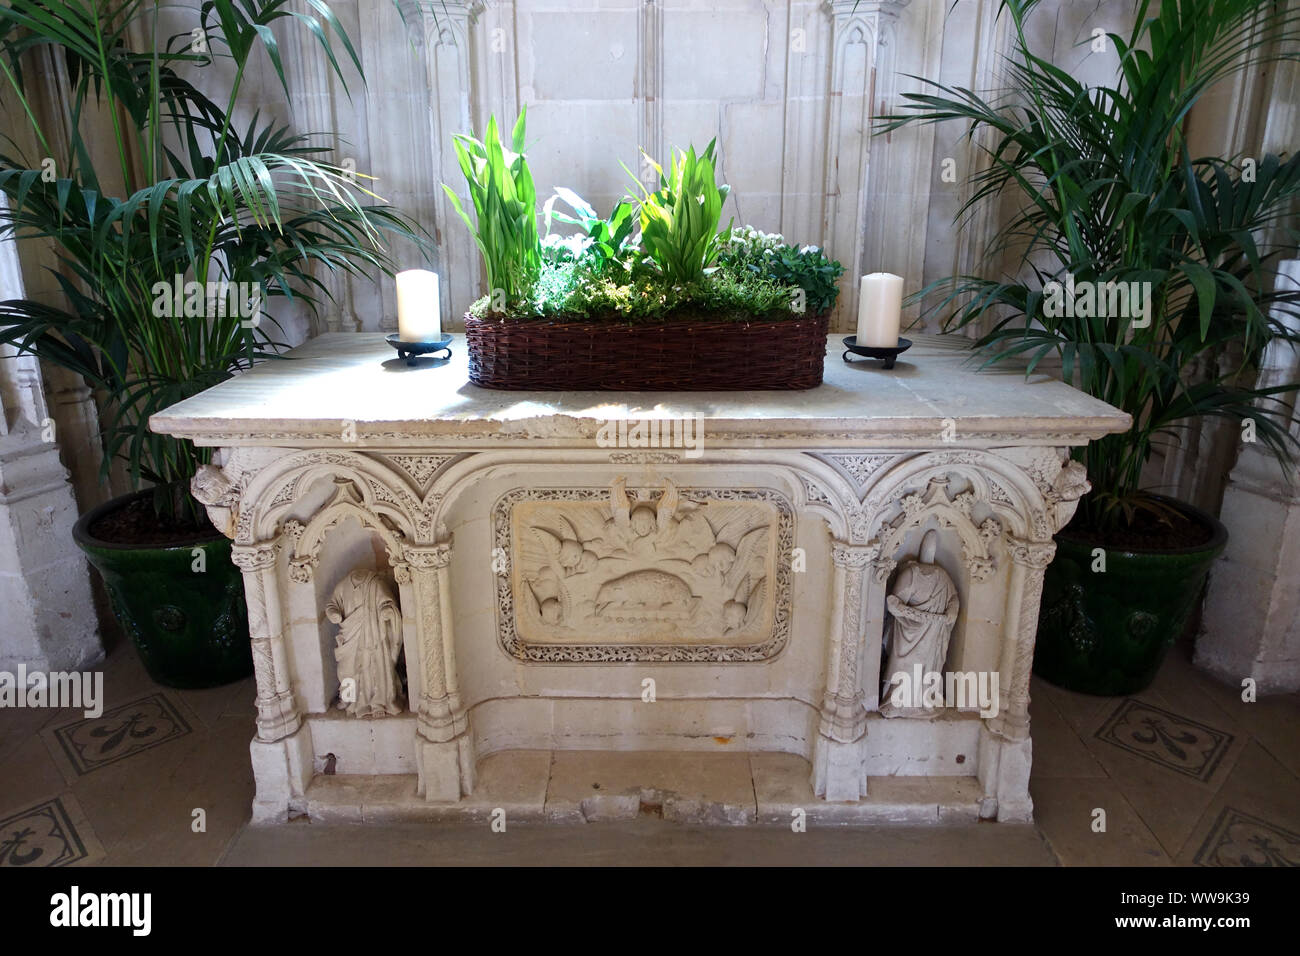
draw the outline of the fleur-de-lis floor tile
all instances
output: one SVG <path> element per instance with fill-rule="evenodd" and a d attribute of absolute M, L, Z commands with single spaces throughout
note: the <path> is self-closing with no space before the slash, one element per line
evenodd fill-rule
<path fill-rule="evenodd" d="M 1219 767 L 1234 738 L 1231 734 L 1138 700 L 1129 698 L 1124 700 L 1096 732 L 1097 738 L 1181 774 L 1206 783 Z"/>
<path fill-rule="evenodd" d="M 190 733 L 191 726 L 164 694 L 158 693 L 140 698 L 104 712 L 100 717 L 77 720 L 56 729 L 53 736 L 77 773 L 84 774 Z"/>
<path fill-rule="evenodd" d="M 0 820 L 0 868 L 13 867 L 47 867 L 64 866 L 85 859 L 90 855 L 86 843 L 60 799 L 54 798 Z"/>
<path fill-rule="evenodd" d="M 1195 857 L 1193 862 L 1205 866 L 1294 867 L 1300 866 L 1300 834 L 1231 807 L 1225 807 Z"/>

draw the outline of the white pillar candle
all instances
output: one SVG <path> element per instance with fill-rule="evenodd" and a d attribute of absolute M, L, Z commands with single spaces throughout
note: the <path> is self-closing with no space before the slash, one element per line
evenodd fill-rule
<path fill-rule="evenodd" d="M 903 285 L 903 277 L 888 273 L 873 273 L 862 277 L 861 281 L 856 342 L 858 346 L 885 348 L 897 347 L 899 339 Z"/>
<path fill-rule="evenodd" d="M 440 318 L 439 283 L 437 274 L 430 271 L 417 269 L 399 272 L 396 276 L 399 340 L 403 342 L 429 342 L 441 339 Z"/>

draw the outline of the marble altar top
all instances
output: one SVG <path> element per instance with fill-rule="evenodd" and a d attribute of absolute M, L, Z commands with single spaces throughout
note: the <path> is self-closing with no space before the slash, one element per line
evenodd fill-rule
<path fill-rule="evenodd" d="M 454 336 L 452 358 L 408 368 L 380 333 L 328 333 L 288 352 L 285 360 L 267 362 L 152 416 L 152 430 L 185 437 L 205 446 L 339 446 L 345 439 L 354 447 L 564 445 L 592 442 L 603 422 L 626 418 L 672 420 L 698 416 L 712 446 L 867 447 L 935 445 L 945 433 L 954 447 L 1014 445 L 1076 445 L 1128 427 L 1130 416 L 1043 373 L 1026 377 L 1021 366 L 979 371 L 966 340 L 953 336 L 919 335 L 890 372 L 873 360 L 842 361 L 841 333 L 829 336 L 824 385 L 805 391 L 679 392 L 499 391 L 469 384 L 464 334 Z"/>

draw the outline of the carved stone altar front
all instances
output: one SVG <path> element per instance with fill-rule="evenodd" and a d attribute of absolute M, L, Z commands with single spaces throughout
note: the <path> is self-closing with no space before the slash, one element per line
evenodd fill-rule
<path fill-rule="evenodd" d="M 670 478 L 658 490 L 629 489 L 627 475 L 618 475 L 608 489 L 560 488 L 517 489 L 503 496 L 493 509 L 496 547 L 512 557 L 512 571 L 497 581 L 502 649 L 521 660 L 544 662 L 585 661 L 761 661 L 779 654 L 789 634 L 791 565 L 787 558 L 793 542 L 793 512 L 789 501 L 775 490 L 678 489 Z"/>
<path fill-rule="evenodd" d="M 464 365 L 392 371 L 380 336 L 331 334 L 294 351 L 295 361 L 267 365 L 155 416 L 152 427 L 224 449 L 194 484 L 244 572 L 258 684 L 258 732 L 252 745 L 258 821 L 285 820 L 329 786 L 324 769 L 352 781 L 390 781 L 364 798 L 403 806 L 475 807 L 478 762 L 488 754 L 576 749 L 711 752 L 719 747 L 806 757 L 810 799 L 844 805 L 873 820 L 873 778 L 909 776 L 968 795 L 954 812 L 1005 820 L 1030 819 L 1028 688 L 1043 571 L 1055 548 L 1051 539 L 1088 485 L 1067 449 L 1125 425 L 1125 416 L 1058 383 L 973 373 L 959 349 L 921 341 L 892 374 L 828 361 L 826 386 L 805 394 L 745 393 L 729 396 L 492 393 L 465 385 Z M 889 719 L 886 633 L 909 615 L 945 646 L 931 655 L 940 672 L 996 676 L 993 706 L 948 706 Z M 595 438 L 602 421 L 622 416 L 670 418 L 703 415 L 704 454 L 600 447 Z M 367 657 L 372 706 L 349 712 L 342 691 L 357 678 L 336 648 L 341 636 L 340 588 L 372 644 L 389 655 Z M 389 693 L 400 658 L 405 693 Z M 400 632 L 400 652 L 383 637 Z"/>

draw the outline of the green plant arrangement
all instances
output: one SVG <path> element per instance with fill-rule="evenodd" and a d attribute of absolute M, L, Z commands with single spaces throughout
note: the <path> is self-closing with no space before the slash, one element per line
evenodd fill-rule
<path fill-rule="evenodd" d="M 815 313 L 828 311 L 835 305 L 839 291 L 838 282 L 844 271 L 843 265 L 826 257 L 820 249 L 812 246 L 796 247 L 785 243 L 782 235 L 762 233 L 750 227 L 734 229 L 719 254 L 719 262 L 730 267 L 769 277 L 779 284 L 800 289 L 806 297 L 806 308 Z"/>
<path fill-rule="evenodd" d="M 1215 85 L 1270 61 L 1297 57 L 1300 17 L 1285 5 L 1257 0 L 1172 0 L 1158 6 L 1134 0 L 1135 25 L 1128 35 L 1109 34 L 1117 69 L 1112 83 L 1088 86 L 1033 51 L 1025 26 L 1039 0 L 1002 0 L 999 15 L 1010 17 L 1014 46 L 1006 66 L 1009 87 L 994 97 L 934 83 L 935 92 L 909 94 L 903 111 L 881 119 L 881 133 L 910 124 L 955 120 L 990 137 L 987 169 L 975 174 L 971 197 L 959 215 L 1008 196 L 1016 209 L 994 241 L 990 256 L 1009 254 L 1009 274 L 950 276 L 921 291 L 954 329 L 973 327 L 988 363 L 1023 357 L 1031 372 L 1048 356 L 1059 360 L 1065 380 L 1132 415 L 1132 428 L 1075 451 L 1093 484 L 1059 543 L 1045 591 L 1036 668 L 1051 680 L 1098 693 L 1129 692 L 1150 680 L 1163 650 L 1181 629 L 1223 536 L 1217 522 L 1143 488 L 1141 472 L 1157 441 L 1177 441 L 1178 431 L 1207 416 L 1249 423 L 1258 439 L 1285 461 L 1294 454 L 1288 411 L 1277 396 L 1296 387 L 1256 388 L 1256 366 L 1268 343 L 1298 341 L 1282 318 L 1300 314 L 1300 293 L 1275 287 L 1276 262 L 1296 254 L 1295 208 L 1300 192 L 1300 157 L 1195 157 L 1190 152 L 1183 129 L 1188 112 Z M 1085 544 L 1127 554 L 1160 551 L 1184 557 L 1165 560 L 1172 577 L 1138 567 L 1130 575 L 1079 575 L 1073 562 Z M 1135 604 L 1144 594 L 1166 605 L 1144 610 Z M 1195 562 L 1184 561 L 1189 549 L 1201 549 Z"/>
<path fill-rule="evenodd" d="M 712 140 L 702 154 L 697 156 L 693 147 L 674 152 L 667 176 L 657 161 L 644 157 L 661 177 L 662 187 L 651 194 L 633 177 L 643 194 L 639 206 L 643 247 L 667 280 L 677 285 L 699 281 L 717 254 L 721 242 L 718 230 L 722 207 L 729 192 L 729 186 L 716 184 L 715 165 L 716 140 Z"/>
<path fill-rule="evenodd" d="M 512 131 L 512 149 L 504 147 L 495 117 L 490 117 L 483 140 L 459 134 L 455 143 L 474 206 L 473 220 L 447 183 L 443 187 L 479 246 L 489 292 L 471 307 L 472 316 L 509 315 L 513 321 L 560 318 L 632 323 L 691 318 L 744 321 L 760 315 L 769 320 L 826 312 L 834 306 L 843 265 L 828 258 L 819 247 L 788 245 L 780 235 L 763 233 L 751 227 L 719 228 L 721 209 L 730 187 L 716 183 L 716 142 L 697 155 L 693 148 L 676 151 L 668 172 L 646 157 L 663 182 L 659 190 L 617 200 L 608 218 L 601 218 L 594 207 L 569 187 L 557 187 L 542 208 L 543 232 L 539 235 L 529 201 L 536 194 L 524 151 L 525 116 L 522 112 Z M 582 233 L 568 237 L 551 231 L 555 222 L 578 227 Z M 562 202 L 573 214 L 556 209 Z"/>
<path fill-rule="evenodd" d="M 188 493 L 190 482 L 211 451 L 149 430 L 150 415 L 279 353 L 271 302 L 300 301 L 315 310 L 329 290 L 312 274 L 316 266 L 355 273 L 394 271 L 385 243 L 393 237 L 428 245 L 421 231 L 367 188 L 365 176 L 336 164 L 322 147 L 257 113 L 237 125 L 235 116 L 247 76 L 265 62 L 288 94 L 275 28 L 310 30 L 341 80 L 340 56 L 361 68 L 351 42 L 325 0 L 307 0 L 308 13 L 291 11 L 281 0 L 205 0 L 185 15 L 185 33 L 164 36 L 181 7 L 134 0 L 11 0 L 0 8 L 0 85 L 8 105 L 9 133 L 0 149 L 0 186 L 8 200 L 0 236 L 50 243 L 65 303 L 25 299 L 0 302 L 0 340 L 82 376 L 99 402 L 106 474 L 116 458 L 124 460 L 135 494 L 115 499 L 81 517 L 73 534 L 103 578 L 120 622 L 156 682 L 191 688 L 224 683 L 252 672 L 241 579 L 230 560 L 230 545 Z M 44 49 L 66 68 L 68 114 L 43 123 L 36 97 L 46 78 L 32 67 L 31 55 Z M 221 62 L 229 71 L 221 103 L 214 100 L 203 75 Z M 207 574 L 192 574 L 195 551 L 205 551 Z M 148 38 L 145 50 L 133 47 L 134 37 Z"/>
<path fill-rule="evenodd" d="M 525 116 L 520 114 L 507 150 L 494 117 L 489 120 L 484 138 L 458 136 L 457 147 L 475 213 L 472 220 L 449 186 L 443 185 L 480 248 L 489 292 L 472 305 L 465 319 L 472 383 L 499 388 L 693 389 L 722 388 L 809 388 L 821 382 L 829 313 L 835 303 L 843 267 L 814 246 L 797 247 L 749 227 L 718 226 L 730 187 L 718 182 L 716 140 L 699 153 L 692 147 L 674 152 L 667 169 L 645 156 L 661 183 L 653 191 L 637 181 L 639 197 L 623 196 L 605 219 L 572 188 L 558 186 L 542 208 L 543 233 L 537 231 L 533 184 L 525 153 Z M 576 235 L 552 233 L 556 223 L 578 228 Z"/>
<path fill-rule="evenodd" d="M 546 232 L 549 239 L 552 220 L 582 227 L 585 237 L 571 252 L 570 258 L 576 260 L 584 251 L 590 256 L 593 271 L 601 272 L 608 265 L 618 260 L 625 250 L 636 226 L 635 206 L 630 200 L 622 200 L 616 203 L 608 219 L 602 219 L 592 206 L 567 187 L 556 187 L 554 195 L 548 200 L 544 210 Z M 577 218 L 553 210 L 556 200 L 562 200 L 576 212 Z M 552 242 L 552 249 L 557 250 L 556 256 L 563 257 L 564 246 Z"/>
<path fill-rule="evenodd" d="M 512 149 L 506 149 L 501 141 L 494 116 L 490 118 L 483 141 L 466 134 L 457 134 L 453 141 L 459 164 L 469 186 L 476 219 L 471 220 L 454 192 L 447 185 L 443 187 L 454 207 L 473 235 L 483 257 L 488 287 L 501 290 L 507 300 L 523 292 L 536 278 L 541 266 L 541 252 L 536 219 L 536 192 L 523 152 L 527 108 L 520 113 L 512 132 Z"/>

